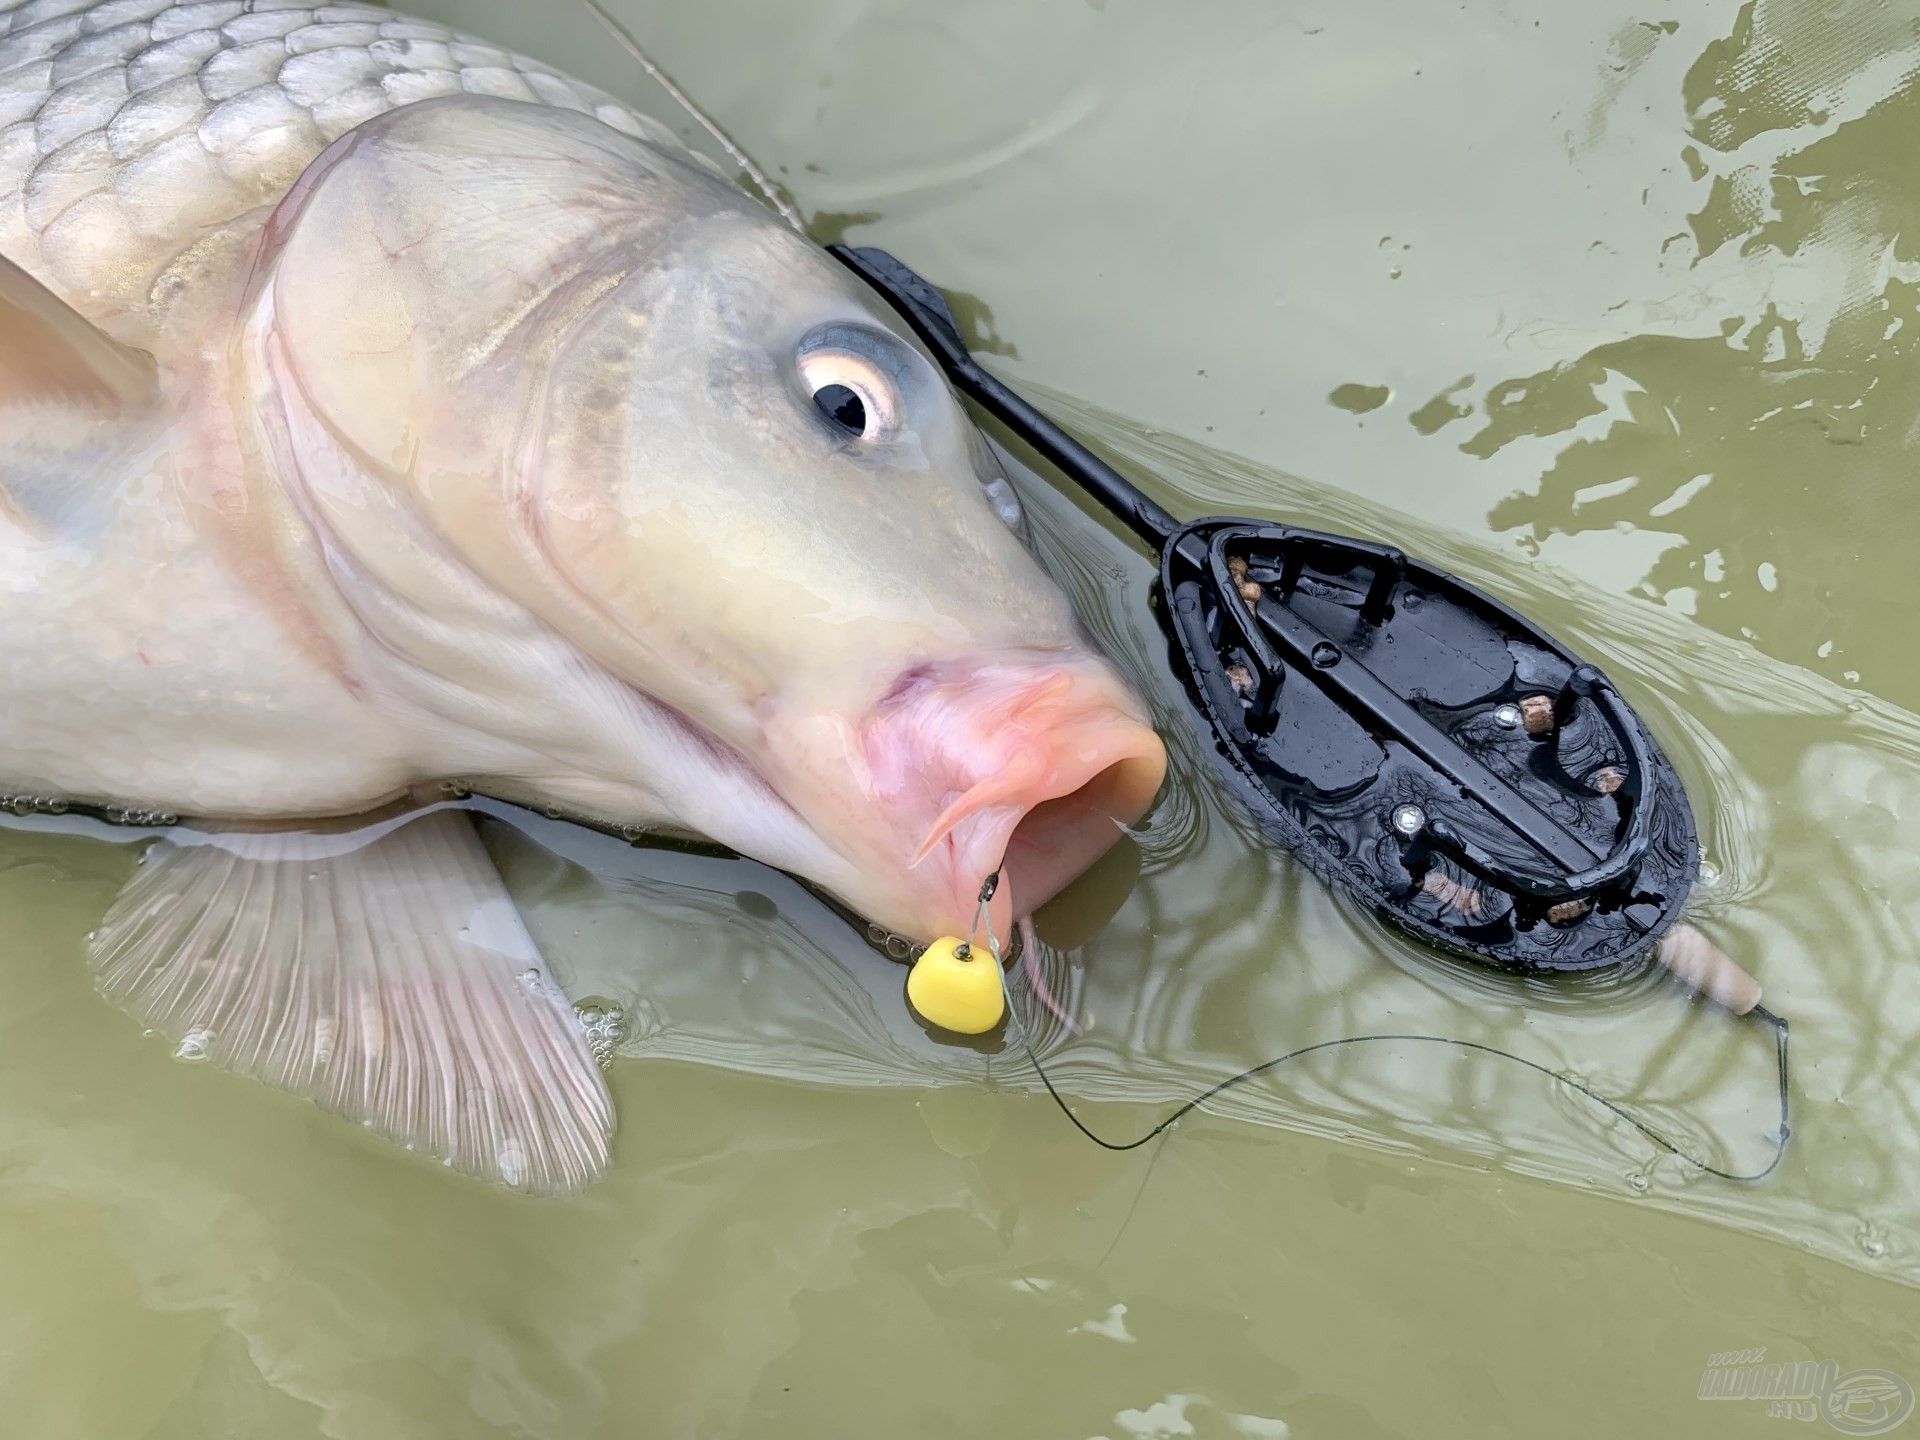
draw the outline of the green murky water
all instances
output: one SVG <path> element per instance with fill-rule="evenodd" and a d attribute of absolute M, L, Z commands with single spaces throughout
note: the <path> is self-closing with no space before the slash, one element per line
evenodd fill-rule
<path fill-rule="evenodd" d="M 1127 462 L 1162 477 L 1174 508 L 1278 515 L 1416 547 L 1528 608 L 1628 684 L 1686 774 L 1714 871 L 1695 919 L 1759 975 L 1795 1028 L 1795 1142 L 1778 1176 L 1760 1188 L 1708 1181 L 1526 1070 L 1454 1051 L 1350 1047 L 1285 1070 L 1131 1157 L 1097 1152 L 1051 1108 L 1019 1058 L 936 1044 L 904 1014 L 897 972 L 776 875 L 536 825 L 492 825 L 494 853 L 569 988 L 627 1006 L 616 1171 L 579 1202 L 529 1202 L 456 1180 L 296 1101 L 171 1057 L 90 993 L 81 944 L 131 864 L 130 848 L 36 829 L 0 839 L 0 1391 L 10 1435 L 53 1437 L 831 1436 L 1312 1437 L 1768 1433 L 1767 1402 L 1696 1399 L 1710 1354 L 1743 1349 L 1920 1374 L 1920 689 L 1910 620 L 1920 388 L 1920 8 L 1910 3 L 1336 5 L 727 0 L 706 7 L 621 0 L 617 12 L 793 193 L 822 235 L 883 242 L 958 291 L 995 362 Z M 1176 783 L 1138 842 L 1042 918 L 1080 1035 L 1047 1026 L 1044 1050 L 1093 1123 L 1131 1134 L 1172 1098 L 1285 1048 L 1372 1029 L 1423 1030 L 1497 1044 L 1578 1074 L 1735 1168 L 1761 1163 L 1774 1118 L 1766 1037 L 1645 974 L 1550 987 L 1445 966 L 1388 937 L 1261 848 L 1215 786 L 1160 669 L 1142 561 L 1067 498 L 1028 484 L 1041 543 L 1103 639 L 1157 695 L 1176 744 Z M 647 88 L 584 14 L 495 0 L 419 6 L 637 96 Z"/>

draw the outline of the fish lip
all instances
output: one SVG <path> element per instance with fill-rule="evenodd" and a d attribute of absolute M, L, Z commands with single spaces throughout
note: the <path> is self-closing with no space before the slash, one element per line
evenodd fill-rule
<path fill-rule="evenodd" d="M 951 846 L 957 831 L 969 820 L 984 821 L 994 809 L 1019 812 L 1002 826 L 997 815 L 985 826 L 986 833 L 970 835 L 964 848 L 972 860 L 984 856 L 983 841 L 997 837 L 1004 844 L 1024 817 L 1042 804 L 1072 796 L 1116 766 L 1138 758 L 1140 747 L 1126 716 L 1116 710 L 1089 717 L 1102 723 L 1076 726 L 1068 738 L 1086 740 L 1068 765 L 1050 765 L 1046 756 L 1031 750 L 1022 751 L 952 801 L 936 820 L 910 860 L 909 869 L 918 868 L 943 842 Z M 1137 818 L 1158 788 L 1158 778 L 1135 814 L 1115 820 L 1123 825 Z M 1128 775 L 1127 792 L 1140 788 Z M 998 866 L 989 866 L 981 875 L 993 874 Z"/>
<path fill-rule="evenodd" d="M 988 913 L 996 934 L 1005 936 L 1015 923 L 1064 889 L 1147 811 L 1165 779 L 1165 750 L 1155 733 L 1114 710 L 1070 737 L 1076 748 L 1071 763 L 1055 765 L 1036 783 L 1030 766 L 1012 766 L 985 780 L 950 805 L 939 821 L 946 828 L 923 844 L 919 863 L 939 857 L 956 910 L 972 914 L 983 881 L 991 874 L 1001 878 Z"/>
<path fill-rule="evenodd" d="M 965 928 L 977 922 L 980 886 L 989 873 L 1003 878 L 987 914 L 997 934 L 1006 935 L 1015 920 L 1048 900 L 1121 838 L 1124 829 L 1147 811 L 1165 778 L 1165 744 L 1147 724 L 1138 703 L 1109 665 L 1082 651 L 1014 651 L 973 663 L 914 667 L 887 689 L 860 728 L 875 801 L 895 816 L 890 831 L 908 853 L 892 862 L 920 924 Z"/>

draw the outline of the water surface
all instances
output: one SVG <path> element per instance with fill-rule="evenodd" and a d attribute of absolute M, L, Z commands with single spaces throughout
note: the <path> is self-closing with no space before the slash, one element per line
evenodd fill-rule
<path fill-rule="evenodd" d="M 937 1042 L 904 1012 L 900 974 L 790 883 L 750 865 L 648 850 L 500 813 L 487 838 L 562 979 L 629 1017 L 613 1081 L 622 1121 L 614 1174 L 578 1202 L 536 1203 L 456 1180 L 286 1096 L 174 1059 L 89 992 L 81 944 L 133 862 L 133 838 L 11 830 L 0 849 L 0 1386 L 13 1432 L 41 1437 L 828 1435 L 1213 1436 L 1745 1435 L 1767 1426 L 1766 1405 L 1695 1399 L 1709 1354 L 1738 1348 L 1920 1374 L 1920 860 L 1904 817 L 1920 813 L 1920 668 L 1911 661 L 1915 308 L 1920 301 L 1920 10 L 1909 4 L 1188 4 L 623 2 L 617 12 L 791 192 L 820 236 L 886 244 L 956 292 L 993 361 L 1188 512 L 1268 514 L 1406 544 L 1515 600 L 1615 674 L 1666 741 L 1694 797 L 1712 870 L 1694 918 L 1757 974 L 1794 1026 L 1796 1138 L 1779 1175 L 1758 1188 L 1714 1182 L 1519 1066 L 1432 1047 L 1346 1047 L 1275 1075 L 1130 1157 L 1096 1151 L 1050 1107 L 1021 1056 Z M 1153 694 L 1175 749 L 1175 784 L 1131 845 L 1042 917 L 1051 975 L 1081 1029 L 1041 1025 L 1043 1056 L 1104 1133 L 1136 1134 L 1174 1098 L 1281 1050 L 1347 1034 L 1415 1030 L 1491 1043 L 1579 1075 L 1733 1169 L 1762 1164 L 1775 1118 L 1767 1037 L 1642 972 L 1566 984 L 1519 983 L 1440 962 L 1384 933 L 1262 847 L 1216 784 L 1164 671 L 1141 559 L 1071 498 L 1025 478 L 1040 545 L 1100 638 Z M 418 6 L 659 105 L 586 15 L 476 0 Z"/>

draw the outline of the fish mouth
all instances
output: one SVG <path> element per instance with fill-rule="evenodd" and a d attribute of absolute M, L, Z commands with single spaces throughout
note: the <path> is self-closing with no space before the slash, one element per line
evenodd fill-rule
<path fill-rule="evenodd" d="M 973 905 L 985 879 L 998 873 L 996 931 L 1045 904 L 1117 842 L 1123 829 L 1141 817 L 1158 791 L 1165 772 L 1164 752 L 1153 735 L 1112 714 L 1101 717 L 1078 734 L 1052 737 L 1053 745 L 1039 755 L 1027 751 L 1001 772 L 984 779 L 959 796 L 939 816 L 909 863 L 914 870 L 933 862 L 945 873 L 958 904 Z"/>
<path fill-rule="evenodd" d="M 1000 876 L 988 913 L 997 936 L 1057 894 L 1119 840 L 1124 828 L 1143 816 L 1161 787 L 1167 765 L 1164 747 L 1120 682 L 1104 665 L 1086 660 L 1042 659 L 992 663 L 944 673 L 916 672 L 897 685 L 866 728 L 867 753 L 883 804 L 910 838 L 903 877 L 916 934 L 969 934 L 976 922 L 984 880 Z"/>

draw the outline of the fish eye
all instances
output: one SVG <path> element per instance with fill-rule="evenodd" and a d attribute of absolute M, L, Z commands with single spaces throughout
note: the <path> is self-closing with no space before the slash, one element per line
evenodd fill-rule
<path fill-rule="evenodd" d="M 823 344 L 804 349 L 798 360 L 801 379 L 817 411 L 835 429 L 851 439 L 873 441 L 892 435 L 901 421 L 900 391 L 894 377 L 868 357 L 837 345 Z"/>
<path fill-rule="evenodd" d="M 853 434 L 865 436 L 867 420 L 865 403 L 857 392 L 848 386 L 836 382 L 827 384 L 813 394 L 814 403 L 823 415 Z"/>

